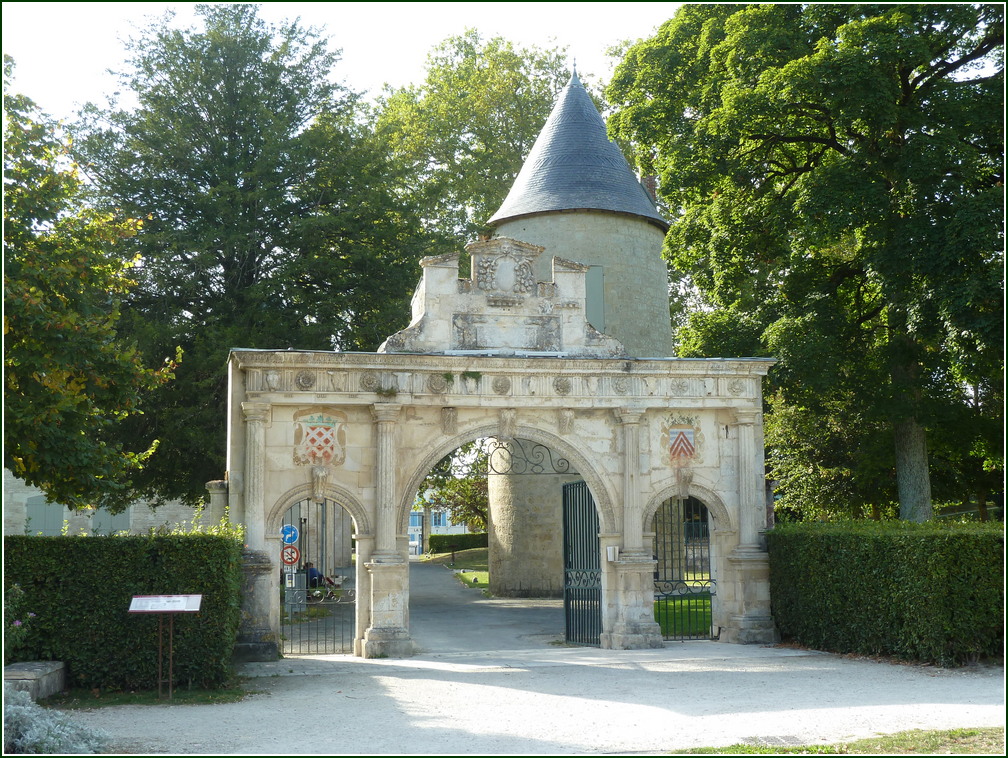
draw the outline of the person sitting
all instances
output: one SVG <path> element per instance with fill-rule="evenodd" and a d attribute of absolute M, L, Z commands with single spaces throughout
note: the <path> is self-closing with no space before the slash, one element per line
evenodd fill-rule
<path fill-rule="evenodd" d="M 309 562 L 306 567 L 307 579 L 307 586 L 313 588 L 321 586 L 324 582 L 324 578 L 321 572 L 314 567 L 313 563 Z"/>

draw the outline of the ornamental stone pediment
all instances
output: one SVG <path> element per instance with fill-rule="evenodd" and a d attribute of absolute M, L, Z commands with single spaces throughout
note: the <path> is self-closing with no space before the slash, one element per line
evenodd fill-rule
<path fill-rule="evenodd" d="M 552 260 L 552 282 L 537 282 L 535 278 L 536 262 L 544 251 L 543 247 L 506 238 L 496 238 L 469 244 L 466 249 L 471 259 L 471 276 L 467 280 L 458 277 L 458 260 L 453 256 L 428 257 L 421 261 L 423 275 L 412 302 L 412 319 L 409 326 L 389 337 L 379 349 L 379 353 L 465 354 L 592 357 L 617 357 L 627 355 L 624 346 L 617 339 L 601 333 L 589 324 L 586 317 L 586 284 L 587 266 L 557 257 Z"/>

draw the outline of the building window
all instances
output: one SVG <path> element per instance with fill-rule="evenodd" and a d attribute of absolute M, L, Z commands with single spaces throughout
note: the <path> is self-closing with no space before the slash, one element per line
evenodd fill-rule
<path fill-rule="evenodd" d="M 418 527 L 422 526 L 422 520 L 423 516 L 422 512 L 411 512 L 410 517 L 410 526 L 414 527 Z"/>
<path fill-rule="evenodd" d="M 432 511 L 432 527 L 443 527 L 447 526 L 445 514 L 443 511 Z"/>

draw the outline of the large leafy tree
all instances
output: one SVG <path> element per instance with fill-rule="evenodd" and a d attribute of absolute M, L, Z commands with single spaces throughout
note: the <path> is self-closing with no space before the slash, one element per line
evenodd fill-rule
<path fill-rule="evenodd" d="M 641 169 L 660 175 L 660 192 L 674 220 L 665 250 L 677 270 L 689 272 L 710 309 L 695 315 L 680 337 L 697 354 L 717 355 L 725 341 L 749 335 L 748 351 L 778 355 L 776 417 L 767 424 L 775 473 L 801 499 L 841 498 L 840 510 L 898 499 L 900 517 L 920 521 L 932 514 L 932 496 L 987 492 L 1003 467 L 1000 433 L 1003 392 L 1003 6 L 999 5 L 685 5 L 655 36 L 632 47 L 615 73 L 608 95 L 619 107 L 609 126 L 634 146 Z"/>
<path fill-rule="evenodd" d="M 397 157 L 416 177 L 409 200 L 422 214 L 428 227 L 454 243 L 457 249 L 486 229 L 486 223 L 503 201 L 552 108 L 558 93 L 570 77 L 563 50 L 519 47 L 501 37 L 485 39 L 475 29 L 468 29 L 461 35 L 448 38 L 429 53 L 424 83 L 386 92 L 378 106 L 377 129 L 388 137 Z"/>
<path fill-rule="evenodd" d="M 330 77 L 338 59 L 316 31 L 294 22 L 273 26 L 262 21 L 256 5 L 197 5 L 198 27 L 176 29 L 169 14 L 131 41 L 122 83 L 135 107 L 89 107 L 82 115 L 76 150 L 91 177 L 96 202 L 144 219 L 143 229 L 130 241 L 130 252 L 140 256 L 139 285 L 128 300 L 123 321 L 147 354 L 158 354 L 174 344 L 182 347 L 186 357 L 173 388 L 150 407 L 146 421 L 163 441 L 147 469 L 144 494 L 197 499 L 205 482 L 224 474 L 226 360 L 229 348 L 372 349 L 404 323 L 418 259 L 426 248 L 418 222 L 395 195 L 397 176 L 382 142 L 360 124 L 357 96 L 333 84 Z"/>
<path fill-rule="evenodd" d="M 91 210 L 83 204 L 82 183 L 77 168 L 68 157 L 68 142 L 58 128 L 28 98 L 11 92 L 12 59 L 4 57 L 4 466 L 28 484 L 39 487 L 50 500 L 76 508 L 101 507 L 115 513 L 129 505 L 132 481 L 157 445 L 149 435 L 132 451 L 116 438 L 124 419 L 141 414 L 140 397 L 171 379 L 172 363 L 154 371 L 146 368 L 135 346 L 119 338 L 120 301 L 132 286 L 132 262 L 116 252 L 135 231 L 139 222 Z"/>

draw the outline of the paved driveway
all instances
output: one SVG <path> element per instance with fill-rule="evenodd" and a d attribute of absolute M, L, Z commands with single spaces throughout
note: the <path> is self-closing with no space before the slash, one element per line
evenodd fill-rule
<path fill-rule="evenodd" d="M 360 660 L 345 656 L 318 656 L 244 665 L 256 693 L 239 703 L 210 706 L 119 707 L 76 713 L 77 717 L 114 735 L 118 752 L 241 754 L 539 754 L 666 753 L 697 746 L 725 746 L 744 741 L 774 745 L 834 742 L 905 730 L 1005 725 L 1004 667 L 969 667 L 950 671 L 928 666 L 890 664 L 793 649 L 708 642 L 669 643 L 661 650 L 615 651 L 562 646 L 562 609 L 557 601 L 488 600 L 458 584 L 444 568 L 413 563 L 411 578 L 411 630 L 423 652 L 411 659 Z"/>

